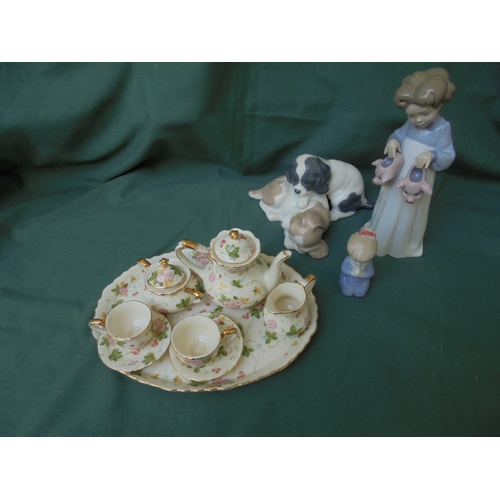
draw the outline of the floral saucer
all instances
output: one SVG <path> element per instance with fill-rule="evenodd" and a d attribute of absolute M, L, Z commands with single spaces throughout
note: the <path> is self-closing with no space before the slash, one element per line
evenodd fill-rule
<path fill-rule="evenodd" d="M 237 331 L 236 336 L 220 345 L 218 353 L 209 363 L 203 366 L 192 368 L 184 364 L 171 345 L 168 352 L 173 368 L 181 375 L 189 380 L 197 382 L 206 382 L 220 378 L 228 374 L 234 367 L 237 363 L 243 351 L 243 339 L 242 334 L 237 324 L 232 321 L 228 316 L 220 315 L 215 317 L 210 314 L 201 314 L 210 318 L 217 323 L 221 331 L 230 327 L 235 327 Z"/>
<path fill-rule="evenodd" d="M 127 347 L 125 342 L 117 341 L 105 332 L 100 335 L 97 340 L 98 353 L 103 363 L 110 368 L 122 372 L 129 372 L 142 369 L 159 360 L 169 347 L 171 335 L 171 327 L 167 319 L 164 317 L 164 323 L 158 328 L 155 331 L 150 342 L 143 347 L 131 349 Z"/>

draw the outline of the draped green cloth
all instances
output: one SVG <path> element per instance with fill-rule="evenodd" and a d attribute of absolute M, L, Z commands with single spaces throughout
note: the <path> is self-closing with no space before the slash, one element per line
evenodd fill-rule
<path fill-rule="evenodd" d="M 500 64 L 471 63 L 285 63 L 178 63 L 18 64 L 0 64 L 0 435 L 10 436 L 498 436 L 500 429 L 500 317 L 498 283 L 500 276 Z M 437 173 L 422 257 L 405 259 L 374 258 L 375 273 L 368 295 L 361 299 L 343 297 L 337 284 L 348 238 L 371 218 L 367 210 L 331 224 L 324 236 L 331 253 L 321 261 L 295 252 L 286 263 L 303 276 L 311 273 L 318 276 L 314 291 L 319 312 L 317 331 L 302 354 L 284 370 L 255 383 L 225 391 L 201 393 L 168 392 L 139 383 L 103 365 L 97 353 L 96 342 L 87 325 L 104 288 L 140 259 L 169 252 L 185 237 L 207 245 L 221 230 L 236 227 L 251 230 L 260 240 L 263 253 L 274 256 L 284 248 L 281 224 L 268 221 L 258 203 L 246 194 L 285 173 L 288 164 L 302 152 L 353 163 L 363 175 L 368 200 L 376 201 L 379 189 L 371 183 L 374 160 L 382 157 L 388 135 L 404 123 L 406 115 L 393 104 L 392 97 L 405 75 L 434 66 L 446 68 L 457 87 L 456 97 L 442 109 L 442 115 L 451 122 L 457 157 L 450 169 Z"/>

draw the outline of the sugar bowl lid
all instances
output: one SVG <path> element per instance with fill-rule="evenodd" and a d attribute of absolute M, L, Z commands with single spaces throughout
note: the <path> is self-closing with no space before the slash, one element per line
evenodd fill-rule
<path fill-rule="evenodd" d="M 260 253 L 260 241 L 249 231 L 234 228 L 230 230 L 221 231 L 217 237 L 212 240 L 211 245 L 211 254 L 219 264 L 231 267 L 236 267 L 248 264 L 255 260 Z"/>
<path fill-rule="evenodd" d="M 151 267 L 146 277 L 146 284 L 152 289 L 162 292 L 167 292 L 179 288 L 187 280 L 188 276 L 183 267 L 172 264 L 167 258 L 162 258 L 157 265 Z"/>

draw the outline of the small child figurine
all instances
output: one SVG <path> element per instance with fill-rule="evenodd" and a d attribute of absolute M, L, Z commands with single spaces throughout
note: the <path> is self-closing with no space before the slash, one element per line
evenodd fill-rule
<path fill-rule="evenodd" d="M 353 234 L 348 240 L 347 249 L 349 255 L 345 258 L 341 267 L 339 282 L 341 292 L 346 296 L 364 297 L 367 293 L 370 285 L 370 279 L 374 274 L 374 267 L 371 259 L 376 255 L 378 246 L 375 232 L 369 227 L 364 227 L 358 232 Z"/>

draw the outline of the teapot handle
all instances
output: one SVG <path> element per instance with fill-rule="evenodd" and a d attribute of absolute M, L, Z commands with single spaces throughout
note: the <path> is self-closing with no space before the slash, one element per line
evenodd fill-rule
<path fill-rule="evenodd" d="M 176 245 L 175 251 L 177 258 L 189 268 L 193 271 L 198 273 L 202 270 L 205 269 L 205 265 L 201 262 L 195 261 L 186 257 L 182 250 L 188 249 L 193 250 L 196 254 L 200 254 L 205 256 L 210 263 L 213 263 L 212 259 L 210 255 L 210 249 L 191 240 L 183 240 Z"/>
<path fill-rule="evenodd" d="M 306 296 L 310 293 L 316 282 L 316 277 L 312 274 L 310 274 L 299 283 L 304 289 Z"/>

